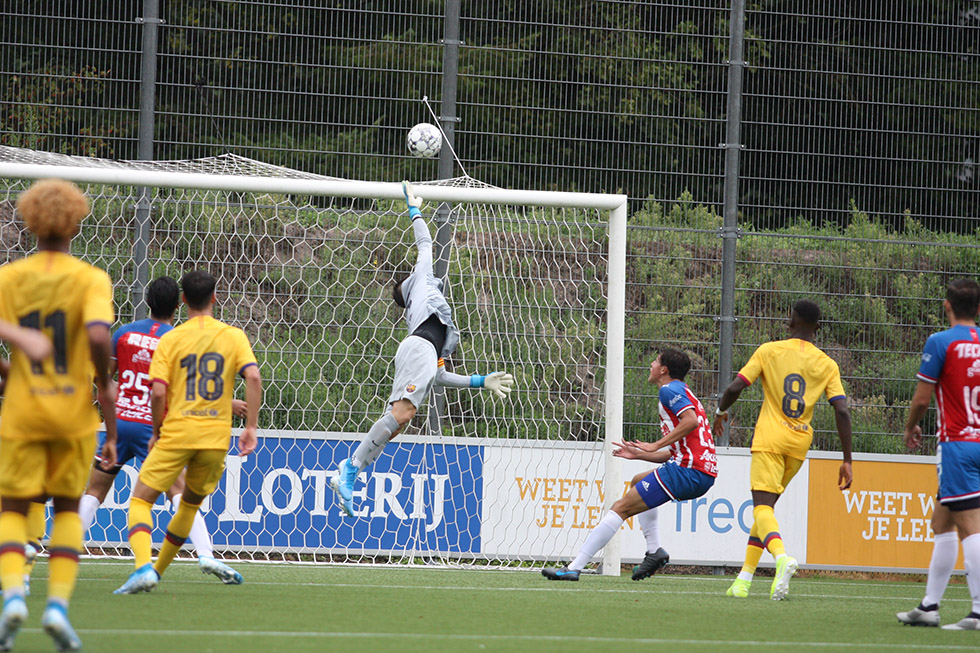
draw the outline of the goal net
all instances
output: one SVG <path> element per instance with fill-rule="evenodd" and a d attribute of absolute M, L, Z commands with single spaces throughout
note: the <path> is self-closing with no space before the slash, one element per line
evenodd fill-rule
<path fill-rule="evenodd" d="M 91 199 L 92 211 L 71 246 L 74 254 L 107 271 L 114 281 L 117 325 L 143 316 L 142 289 L 149 280 L 203 266 L 218 277 L 218 318 L 246 330 L 259 359 L 264 385 L 258 452 L 244 459 L 230 453 L 221 486 L 202 508 L 217 551 L 242 559 L 423 562 L 500 565 L 568 557 L 622 489 L 616 466 L 603 453 L 610 440 L 621 438 L 625 206 L 624 196 L 501 190 L 468 179 L 415 184 L 436 244 L 436 267 L 463 338 L 447 366 L 460 375 L 505 370 L 516 376 L 515 390 L 505 402 L 484 391 L 450 389 L 433 393 L 412 422 L 363 475 L 355 493 L 356 518 L 346 518 L 334 504 L 329 479 L 384 408 L 391 387 L 395 349 L 407 334 L 401 311 L 390 299 L 392 279 L 411 270 L 416 253 L 399 184 L 348 181 L 302 173 L 233 156 L 178 162 L 115 162 L 0 147 L 0 263 L 28 255 L 34 244 L 13 210 L 16 198 L 35 178 L 58 177 L 77 181 Z M 90 548 L 126 555 L 126 506 L 137 471 L 126 467 L 87 536 Z M 154 512 L 158 526 L 166 526 L 172 508 L 161 501 Z M 615 546 L 608 548 L 606 561 L 619 563 Z"/>

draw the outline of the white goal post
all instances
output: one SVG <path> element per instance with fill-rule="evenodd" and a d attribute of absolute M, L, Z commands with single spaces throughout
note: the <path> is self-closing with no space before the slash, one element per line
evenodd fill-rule
<path fill-rule="evenodd" d="M 240 558 L 326 561 L 387 560 L 506 566 L 528 561 L 569 559 L 597 516 L 568 510 L 570 503 L 601 500 L 602 515 L 622 493 L 623 481 L 611 444 L 623 438 L 627 196 L 504 189 L 432 182 L 414 183 L 432 232 L 441 230 L 448 296 L 464 336 L 454 363 L 457 373 L 489 373 L 499 366 L 515 373 L 518 384 L 509 402 L 495 402 L 478 392 L 448 390 L 386 449 L 358 500 L 365 507 L 356 520 L 340 516 L 326 484 L 338 457 L 380 413 L 391 384 L 391 356 L 406 327 L 385 294 L 392 277 L 408 270 L 414 257 L 400 184 L 281 174 L 272 165 L 242 174 L 216 174 L 202 162 L 96 162 L 52 155 L 50 163 L 25 162 L 0 150 L 0 263 L 25 255 L 29 248 L 12 210 L 17 195 L 35 178 L 63 178 L 82 185 L 94 207 L 72 251 L 108 271 L 114 281 L 120 321 L 132 319 L 141 298 L 131 296 L 149 276 L 179 273 L 196 265 L 213 265 L 219 280 L 220 318 L 245 329 L 255 346 L 270 391 L 259 422 L 267 457 L 251 463 L 230 457 L 220 496 L 204 507 L 217 550 Z M 123 501 L 133 476 L 125 473 L 88 538 L 91 546 L 125 549 Z M 600 573 L 619 575 L 621 559 L 618 536 L 604 550 Z M 575 479 L 548 476 L 555 466 L 567 468 Z M 139 214 L 148 221 L 146 234 L 137 235 Z M 548 518 L 569 528 L 542 528 Z M 160 505 L 157 520 L 169 517 Z"/>

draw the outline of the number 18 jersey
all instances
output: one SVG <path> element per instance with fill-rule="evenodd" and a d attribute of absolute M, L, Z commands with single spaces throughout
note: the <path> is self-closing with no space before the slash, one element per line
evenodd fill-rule
<path fill-rule="evenodd" d="M 793 338 L 764 344 L 755 351 L 746 365 L 737 373 L 749 386 L 761 375 L 763 384 L 764 398 L 752 440 L 751 451 L 783 454 L 803 461 L 812 441 L 811 423 L 815 404 L 823 394 L 830 401 L 845 397 L 837 363 L 812 343 L 801 339 Z"/>
<path fill-rule="evenodd" d="M 936 385 L 938 429 L 937 434 L 940 442 L 953 441 L 980 441 L 980 334 L 976 327 L 957 325 L 947 330 L 931 335 L 925 343 L 917 379 Z"/>
<path fill-rule="evenodd" d="M 199 316 L 188 320 L 167 333 L 159 340 L 150 368 L 151 382 L 161 382 L 167 385 L 167 413 L 162 425 L 157 446 L 163 449 L 228 449 L 231 434 L 232 404 L 235 377 L 246 368 L 257 363 L 249 341 L 242 330 L 223 323 L 211 317 Z"/>

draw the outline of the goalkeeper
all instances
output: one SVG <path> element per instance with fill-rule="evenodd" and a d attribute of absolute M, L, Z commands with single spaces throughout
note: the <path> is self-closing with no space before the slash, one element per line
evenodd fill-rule
<path fill-rule="evenodd" d="M 414 416 L 433 385 L 467 388 L 486 388 L 501 398 L 506 398 L 513 384 L 513 376 L 502 371 L 484 375 L 463 376 L 446 372 L 443 360 L 454 352 L 459 342 L 459 332 L 452 319 L 452 311 L 442 292 L 442 282 L 434 277 L 432 240 L 428 227 L 421 213 L 421 198 L 414 195 L 411 185 L 406 181 L 402 184 L 418 252 L 417 261 L 411 275 L 393 286 L 392 296 L 396 304 L 404 309 L 409 334 L 400 344 L 396 352 L 393 386 L 384 414 L 376 421 L 348 459 L 343 460 L 330 484 L 338 499 L 338 504 L 348 516 L 354 516 L 352 497 L 358 475 L 376 460 L 386 445 Z"/>

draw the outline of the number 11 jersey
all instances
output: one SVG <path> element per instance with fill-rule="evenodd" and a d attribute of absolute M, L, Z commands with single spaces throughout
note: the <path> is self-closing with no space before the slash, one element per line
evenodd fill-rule
<path fill-rule="evenodd" d="M 99 324 L 109 327 L 114 322 L 111 281 L 105 272 L 66 253 L 50 251 L 43 251 L 0 267 L 0 318 L 21 326 L 40 330 L 51 339 L 54 347 L 54 354 L 40 363 L 32 363 L 19 348 L 12 351 L 11 366 L 0 418 L 0 437 L 28 441 L 45 441 L 56 439 L 94 438 L 100 419 L 93 403 L 93 369 L 87 327 Z"/>
<path fill-rule="evenodd" d="M 150 368 L 151 383 L 161 382 L 167 385 L 167 414 L 161 427 L 160 438 L 156 446 L 166 449 L 228 449 L 231 434 L 232 404 L 235 377 L 251 365 L 258 365 L 246 335 L 241 329 L 225 324 L 211 317 L 199 316 L 188 320 L 167 333 L 159 340 Z"/>
<path fill-rule="evenodd" d="M 837 363 L 812 343 L 801 339 L 793 338 L 761 345 L 737 375 L 751 385 L 758 377 L 762 377 L 764 398 L 753 436 L 751 451 L 777 453 L 804 461 L 812 440 L 811 422 L 815 404 L 823 394 L 830 402 L 845 396 Z"/>

